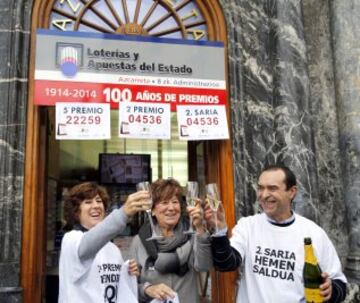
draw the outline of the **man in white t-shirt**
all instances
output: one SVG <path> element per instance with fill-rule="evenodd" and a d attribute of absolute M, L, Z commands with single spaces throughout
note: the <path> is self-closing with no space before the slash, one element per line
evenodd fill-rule
<path fill-rule="evenodd" d="M 231 271 L 241 268 L 241 275 L 237 297 L 237 303 L 290 303 L 305 302 L 304 295 L 303 275 L 304 257 L 304 237 L 311 237 L 315 253 L 321 269 L 324 282 L 320 286 L 321 294 L 326 302 L 342 302 L 345 298 L 347 281 L 342 271 L 340 261 L 333 245 L 323 229 L 308 219 L 293 212 L 291 206 L 297 192 L 296 179 L 292 171 L 285 166 L 277 165 L 265 168 L 261 173 L 258 180 L 258 200 L 263 211 L 262 214 L 241 218 L 233 229 L 230 242 L 226 235 L 227 230 L 223 208 L 220 205 L 217 216 L 219 231 L 212 236 L 212 249 L 214 265 L 218 271 Z M 204 214 L 210 228 L 214 228 L 214 217 L 211 209 L 207 206 Z"/>

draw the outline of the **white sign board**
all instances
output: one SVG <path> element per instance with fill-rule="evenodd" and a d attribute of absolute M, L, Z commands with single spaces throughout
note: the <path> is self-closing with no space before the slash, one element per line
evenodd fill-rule
<path fill-rule="evenodd" d="M 108 139 L 111 137 L 110 128 L 110 104 L 90 103 L 66 103 L 58 102 L 56 105 L 56 139 L 61 140 L 79 140 Z"/>
<path fill-rule="evenodd" d="M 121 102 L 119 109 L 119 137 L 124 138 L 160 139 L 171 139 L 171 127 L 170 104 L 156 104 L 141 102 Z"/>
<path fill-rule="evenodd" d="M 113 109 L 117 109 L 120 102 L 126 101 L 131 102 L 170 103 L 174 112 L 177 104 L 195 104 L 199 105 L 226 104 L 227 95 L 225 77 L 224 43 L 217 41 L 200 41 L 138 36 L 131 36 L 73 31 L 66 31 L 38 29 L 36 34 L 35 93 L 34 102 L 38 105 L 53 105 L 60 100 L 61 102 L 110 103 Z M 208 62 L 212 64 L 203 64 Z"/>
<path fill-rule="evenodd" d="M 180 140 L 206 140 L 229 139 L 229 134 L 226 114 L 225 105 L 203 105 L 199 106 L 195 105 L 178 105 L 177 109 L 178 131 Z"/>

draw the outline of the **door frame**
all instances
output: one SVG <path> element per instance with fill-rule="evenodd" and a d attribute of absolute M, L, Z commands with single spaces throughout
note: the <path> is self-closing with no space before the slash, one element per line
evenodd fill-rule
<path fill-rule="evenodd" d="M 25 171 L 23 205 L 22 250 L 21 265 L 21 284 L 23 288 L 23 302 L 41 302 L 45 289 L 46 255 L 46 169 L 47 145 L 47 116 L 45 108 L 34 105 L 33 95 L 34 91 L 35 51 L 36 28 L 47 28 L 45 23 L 48 19 L 45 14 L 49 11 L 49 7 L 54 1 L 35 0 L 32 12 L 31 42 L 29 66 L 29 94 L 27 110 L 25 158 Z M 207 182 L 217 182 L 220 186 L 220 190 L 229 229 L 235 224 L 234 186 L 232 145 L 231 140 L 206 141 L 205 146 L 205 165 Z M 235 285 L 236 273 L 220 273 L 212 270 L 212 301 L 218 303 L 229 303 L 235 300 L 235 287 L 225 287 L 231 285 Z M 227 38 L 224 17 L 220 6 L 216 0 L 195 0 L 212 13 L 211 17 L 212 23 L 217 28 L 210 27 L 209 31 L 217 41 L 223 41 L 225 45 L 225 57 L 226 75 L 228 75 L 227 62 Z M 231 126 L 230 115 L 230 103 L 228 96 L 227 105 L 227 111 L 228 125 Z"/>

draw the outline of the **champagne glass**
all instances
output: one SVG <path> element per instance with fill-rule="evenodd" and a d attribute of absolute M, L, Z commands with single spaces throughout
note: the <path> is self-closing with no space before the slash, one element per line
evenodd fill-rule
<path fill-rule="evenodd" d="M 198 182 L 194 181 L 188 181 L 186 187 L 186 202 L 187 206 L 195 207 L 199 194 L 199 189 Z M 192 225 L 192 219 L 190 216 L 190 225 L 187 231 L 184 231 L 185 234 L 194 234 L 195 232 Z"/>
<path fill-rule="evenodd" d="M 146 213 L 147 213 L 151 228 L 151 237 L 147 238 L 146 240 L 148 241 L 161 239 L 164 237 L 162 236 L 157 234 L 155 228 L 154 229 L 154 224 L 151 212 L 152 210 L 153 200 L 152 202 L 151 188 L 150 184 L 148 181 L 144 181 L 137 184 L 136 187 L 137 191 L 148 191 L 150 195 L 150 206 L 147 210 L 146 208 Z"/>
<path fill-rule="evenodd" d="M 215 232 L 219 231 L 218 230 L 217 221 L 217 211 L 220 204 L 221 203 L 219 190 L 217 185 L 216 183 L 206 184 L 206 196 L 209 203 L 210 207 L 214 212 L 215 210 Z"/>

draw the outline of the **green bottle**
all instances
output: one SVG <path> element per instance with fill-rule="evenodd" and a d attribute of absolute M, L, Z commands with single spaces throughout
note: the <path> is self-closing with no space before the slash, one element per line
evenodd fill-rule
<path fill-rule="evenodd" d="M 305 262 L 303 270 L 303 274 L 305 293 L 305 299 L 307 303 L 319 303 L 324 302 L 324 300 L 320 293 L 320 289 L 319 286 L 323 283 L 323 279 L 321 275 L 322 272 L 319 265 L 313 249 L 312 242 L 311 238 L 307 237 L 308 238 L 304 238 Z"/>

